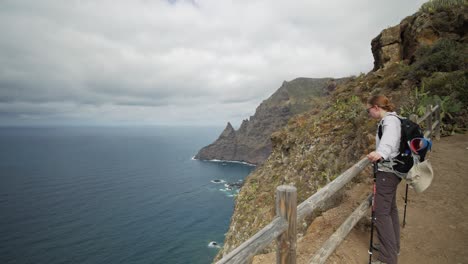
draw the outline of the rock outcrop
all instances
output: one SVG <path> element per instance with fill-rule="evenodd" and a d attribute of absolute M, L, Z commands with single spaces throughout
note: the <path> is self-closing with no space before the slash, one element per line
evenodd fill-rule
<path fill-rule="evenodd" d="M 201 149 L 195 157 L 196 159 L 207 160 L 214 160 L 212 159 L 248 162 L 252 164 L 260 164 L 264 162 L 271 152 L 272 148 L 270 138 L 271 134 L 278 129 L 286 125 L 289 119 L 294 115 L 310 110 L 325 94 L 331 92 L 339 84 L 343 82 L 346 78 L 339 79 L 323 78 L 318 79 L 312 78 L 298 78 L 289 82 L 284 81 L 281 87 L 269 98 L 261 103 L 252 117 L 243 121 L 236 132 L 229 122 L 225 129 L 215 142 Z"/>
<path fill-rule="evenodd" d="M 468 26 L 467 21 L 468 15 L 465 8 L 457 9 L 447 9 L 432 13 L 417 12 L 417 13 L 404 19 L 399 25 L 385 29 L 377 37 L 372 40 L 371 45 L 374 58 L 374 71 L 385 67 L 396 62 L 407 60 L 411 63 L 415 60 L 415 52 L 423 45 L 431 45 L 441 38 L 454 40 L 467 43 L 466 34 Z"/>

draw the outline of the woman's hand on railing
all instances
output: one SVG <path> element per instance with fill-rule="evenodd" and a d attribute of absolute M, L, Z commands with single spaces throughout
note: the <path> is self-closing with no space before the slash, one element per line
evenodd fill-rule
<path fill-rule="evenodd" d="M 372 162 L 376 162 L 382 159 L 382 156 L 378 153 L 375 151 L 372 152 L 367 155 L 367 158 Z"/>

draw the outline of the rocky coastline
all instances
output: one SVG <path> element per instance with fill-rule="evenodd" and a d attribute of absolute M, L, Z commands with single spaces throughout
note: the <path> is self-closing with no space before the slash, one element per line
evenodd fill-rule
<path fill-rule="evenodd" d="M 298 78 L 288 82 L 284 81 L 280 88 L 271 96 L 260 104 L 256 110 L 255 114 L 248 119 L 244 119 L 238 130 L 234 129 L 229 121 L 225 128 L 216 141 L 209 145 L 203 148 L 196 154 L 195 159 L 202 160 L 212 160 L 235 161 L 243 162 L 248 164 L 257 165 L 262 164 L 268 157 L 272 150 L 272 144 L 270 138 L 272 133 L 286 125 L 291 117 L 309 110 L 320 103 L 322 97 L 326 96 L 336 88 L 339 84 L 344 82 L 347 78 L 334 79 L 332 78 Z"/>

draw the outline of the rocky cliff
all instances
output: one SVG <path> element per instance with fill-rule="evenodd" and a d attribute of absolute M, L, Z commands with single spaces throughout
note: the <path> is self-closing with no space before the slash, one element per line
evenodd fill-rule
<path fill-rule="evenodd" d="M 433 45 L 438 39 L 454 40 L 462 43 L 466 43 L 466 31 L 468 30 L 467 19 L 468 14 L 447 8 L 448 9 L 430 10 L 428 8 L 427 12 L 420 12 L 406 18 L 398 25 L 385 29 L 375 38 L 371 42 L 372 51 L 374 58 L 374 71 L 385 67 L 399 61 L 406 61 L 410 63 L 414 62 L 416 55 L 416 51 L 423 45 Z"/>
<path fill-rule="evenodd" d="M 292 117 L 287 125 L 272 134 L 272 152 L 266 161 L 247 177 L 245 183 L 236 200 L 235 208 L 223 247 L 217 258 L 225 255 L 266 225 L 275 216 L 274 201 L 275 188 L 282 184 L 294 185 L 298 190 L 298 203 L 303 201 L 373 149 L 376 123 L 368 118 L 364 108 L 368 97 L 375 94 L 385 94 L 396 104 L 399 113 L 406 116 L 412 113 L 420 114 L 427 104 L 441 103 L 445 134 L 466 130 L 468 123 L 468 54 L 466 33 L 468 9 L 465 1 L 432 1 L 428 4 L 443 3 L 436 6 L 423 5 L 419 12 L 404 19 L 399 25 L 385 30 L 372 41 L 372 50 L 375 59 L 373 71 L 354 78 L 341 85 L 328 97 L 324 98 L 319 110 L 308 111 Z M 312 219 L 297 224 L 301 228 L 305 228 Z M 331 203 L 340 203 L 339 195 Z M 354 182 L 363 180 L 358 176 Z"/>
<path fill-rule="evenodd" d="M 298 78 L 289 82 L 284 81 L 280 88 L 269 98 L 261 103 L 256 110 L 255 114 L 248 119 L 244 120 L 236 132 L 229 122 L 225 129 L 215 142 L 201 149 L 195 157 L 196 159 L 207 160 L 217 159 L 222 160 L 241 161 L 256 164 L 260 164 L 264 162 L 271 152 L 271 144 L 270 137 L 273 132 L 287 124 L 288 120 L 294 115 L 304 112 L 321 103 L 321 98 L 336 88 L 337 85 L 345 81 L 346 79 L 340 79 L 322 78 L 318 79 L 312 78 Z"/>

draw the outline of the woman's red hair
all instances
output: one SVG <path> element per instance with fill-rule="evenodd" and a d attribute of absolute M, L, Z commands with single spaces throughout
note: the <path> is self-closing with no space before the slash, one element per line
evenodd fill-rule
<path fill-rule="evenodd" d="M 376 105 L 386 111 L 392 112 L 396 109 L 395 108 L 394 104 L 390 102 L 390 101 L 386 96 L 380 95 L 374 95 L 376 96 L 372 96 L 368 101 L 368 104 L 372 106 Z"/>

